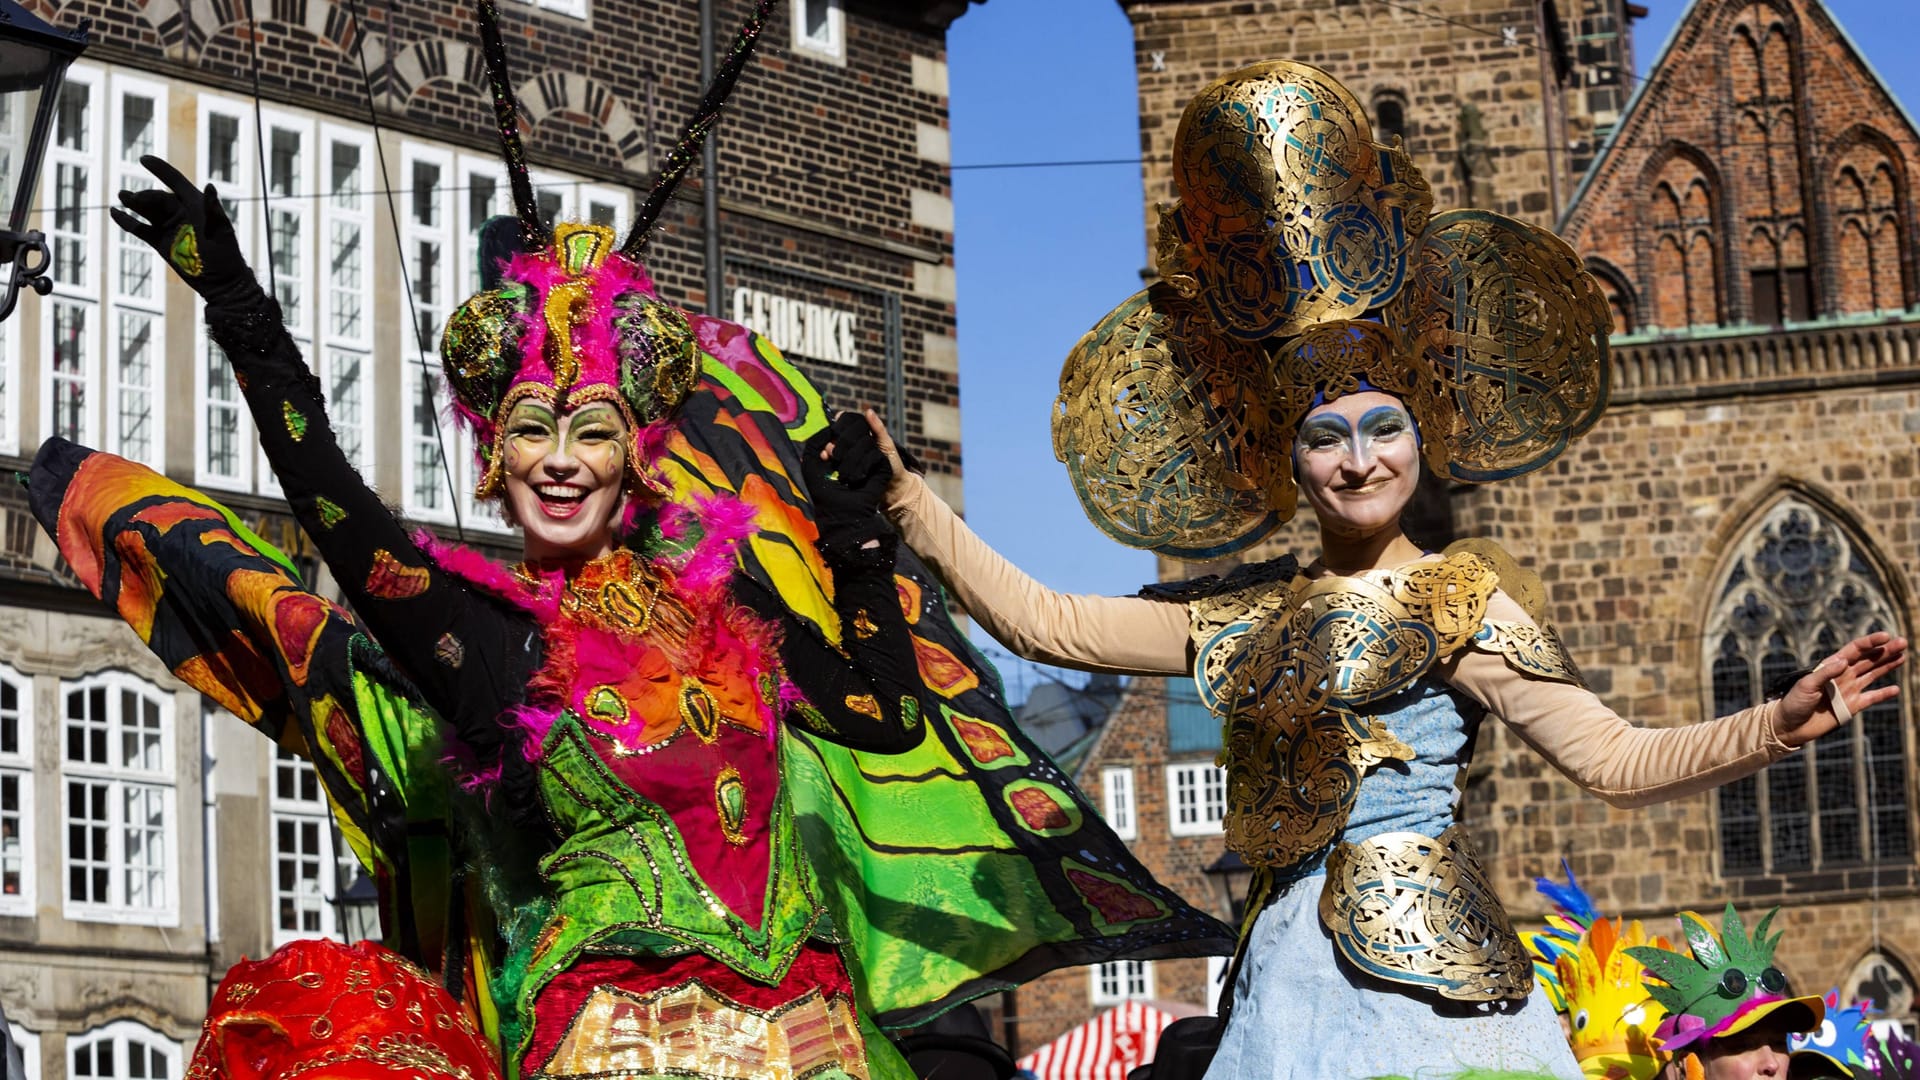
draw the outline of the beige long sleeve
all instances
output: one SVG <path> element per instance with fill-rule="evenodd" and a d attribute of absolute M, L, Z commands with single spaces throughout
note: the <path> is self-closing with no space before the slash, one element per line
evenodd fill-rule
<path fill-rule="evenodd" d="M 1792 752 L 1774 733 L 1778 702 L 1770 702 L 1725 717 L 1672 729 L 1637 728 L 1613 712 L 1591 691 L 1572 684 L 1529 678 L 1510 667 L 1501 656 L 1470 648 L 1455 654 L 1447 680 L 1501 718 L 1523 741 L 1582 788 L 1616 807 L 1633 808 L 1706 791 L 1754 772 Z M 1505 622 L 1532 622 L 1516 603 L 1500 593 L 1495 597 L 1487 618 Z"/>
<path fill-rule="evenodd" d="M 1113 597 L 1059 593 L 1040 584 L 990 548 L 917 475 L 907 474 L 889 495 L 887 511 L 905 541 L 940 578 L 988 633 L 1017 655 L 1034 661 L 1089 671 L 1139 675 L 1180 675 L 1188 671 L 1189 618 L 1185 604 L 1137 597 Z"/>

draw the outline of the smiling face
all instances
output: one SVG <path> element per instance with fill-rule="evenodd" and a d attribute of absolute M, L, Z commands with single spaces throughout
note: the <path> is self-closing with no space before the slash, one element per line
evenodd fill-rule
<path fill-rule="evenodd" d="M 624 492 L 628 426 L 618 409 L 604 401 L 586 403 L 557 417 L 548 403 L 524 398 L 507 414 L 504 470 L 507 508 L 524 532 L 525 557 L 533 561 L 592 559 L 612 552 L 613 526 Z"/>
<path fill-rule="evenodd" d="M 1297 483 L 1318 516 L 1322 530 L 1336 536 L 1360 540 L 1397 527 L 1419 478 L 1419 444 L 1414 423 L 1402 403 L 1392 395 L 1371 391 L 1345 395 L 1312 410 L 1299 425 L 1294 451 Z"/>

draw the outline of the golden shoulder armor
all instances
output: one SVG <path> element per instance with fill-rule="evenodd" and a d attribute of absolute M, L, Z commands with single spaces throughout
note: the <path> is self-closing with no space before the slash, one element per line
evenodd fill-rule
<path fill-rule="evenodd" d="M 1300 576 L 1266 582 L 1245 591 L 1194 602 L 1195 675 L 1204 701 L 1222 717 L 1252 714 L 1286 729 L 1329 708 L 1354 710 L 1404 690 L 1478 635 L 1499 578 L 1491 563 L 1476 552 L 1463 551 L 1389 571 L 1311 579 Z"/>

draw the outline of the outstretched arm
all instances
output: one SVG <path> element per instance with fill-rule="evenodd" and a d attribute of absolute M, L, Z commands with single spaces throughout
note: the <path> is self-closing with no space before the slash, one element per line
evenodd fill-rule
<path fill-rule="evenodd" d="M 291 507 L 364 624 L 432 704 L 470 739 L 489 743 L 498 736 L 493 719 L 504 706 L 516 701 L 534 667 L 536 642 L 531 620 L 473 592 L 426 560 L 403 527 L 347 461 L 328 423 L 321 386 L 285 329 L 278 304 L 261 289 L 243 256 L 213 187 L 198 190 L 166 162 L 151 156 L 141 159 L 167 189 L 120 193 L 127 210 L 112 211 L 118 225 L 155 248 L 206 301 L 209 332 L 231 363 L 255 422 L 263 449 Z"/>
<path fill-rule="evenodd" d="M 1082 670 L 1145 675 L 1181 675 L 1189 671 L 1189 615 L 1184 604 L 1140 597 L 1112 597 L 1061 593 L 1043 586 L 990 548 L 914 473 L 906 469 L 879 418 L 869 410 L 867 422 L 894 469 L 884 508 L 908 545 L 933 569 L 966 609 L 997 640 L 1025 659 Z"/>
<path fill-rule="evenodd" d="M 1876 633 L 1850 643 L 1800 681 L 1783 697 L 1721 718 L 1675 728 L 1651 729 L 1632 726 L 1581 684 L 1528 677 L 1495 653 L 1471 648 L 1456 654 L 1446 677 L 1500 718 L 1527 744 L 1584 789 L 1617 807 L 1638 807 L 1706 791 L 1757 771 L 1834 728 L 1853 714 L 1893 697 L 1898 688 L 1872 685 L 1904 663 L 1906 640 Z M 1533 626 L 1532 620 L 1505 594 L 1495 594 L 1488 621 Z"/>

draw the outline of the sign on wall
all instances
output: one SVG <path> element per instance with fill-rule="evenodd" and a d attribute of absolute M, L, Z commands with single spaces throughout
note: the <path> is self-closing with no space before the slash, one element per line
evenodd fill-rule
<path fill-rule="evenodd" d="M 734 289 L 732 296 L 732 320 L 754 330 L 770 341 L 784 354 L 849 366 L 860 364 L 858 345 L 858 320 L 853 312 L 772 292 L 743 287 Z"/>

